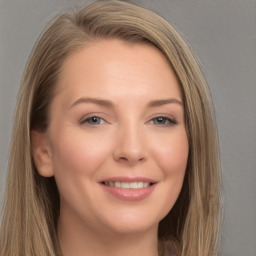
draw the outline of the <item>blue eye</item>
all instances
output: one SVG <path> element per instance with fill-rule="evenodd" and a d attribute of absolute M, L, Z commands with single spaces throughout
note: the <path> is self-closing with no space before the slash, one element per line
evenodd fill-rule
<path fill-rule="evenodd" d="M 177 124 L 177 122 L 173 119 L 161 116 L 157 117 L 152 119 L 152 120 L 154 124 L 161 126 L 168 126 Z"/>
<path fill-rule="evenodd" d="M 91 125 L 99 125 L 103 123 L 104 121 L 103 119 L 97 116 L 92 116 L 90 117 L 85 119 L 81 121 L 81 124 L 86 123 L 90 124 Z"/>

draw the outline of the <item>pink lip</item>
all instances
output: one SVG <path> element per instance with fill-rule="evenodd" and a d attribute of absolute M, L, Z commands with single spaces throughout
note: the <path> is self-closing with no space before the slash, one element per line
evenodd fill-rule
<path fill-rule="evenodd" d="M 136 182 L 134 181 L 141 182 L 147 182 L 154 183 L 154 184 L 148 187 L 136 189 L 130 189 L 113 187 L 105 185 L 101 183 L 99 183 L 104 190 L 109 193 L 122 200 L 127 201 L 140 201 L 148 197 L 153 191 L 157 184 L 154 180 L 148 178 L 142 177 L 110 177 L 103 181 L 109 181 L 116 182 L 114 181 L 127 182 Z"/>

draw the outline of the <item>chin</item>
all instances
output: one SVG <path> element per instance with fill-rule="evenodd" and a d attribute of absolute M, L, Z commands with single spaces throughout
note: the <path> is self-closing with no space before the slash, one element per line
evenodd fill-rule
<path fill-rule="evenodd" d="M 156 231 L 156 233 L 158 229 L 158 225 L 161 219 L 159 218 L 155 219 L 151 217 L 149 213 L 145 214 L 133 213 L 127 213 L 111 218 L 108 221 L 106 220 L 105 226 L 114 233 L 118 235 L 133 235 L 147 232 Z"/>

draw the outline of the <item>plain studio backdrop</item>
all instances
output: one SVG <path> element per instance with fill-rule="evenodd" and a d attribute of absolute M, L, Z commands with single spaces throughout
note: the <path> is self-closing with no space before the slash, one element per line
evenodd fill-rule
<path fill-rule="evenodd" d="M 215 106 L 220 138 L 221 156 L 223 175 L 223 188 L 224 218 L 222 228 L 222 239 L 221 254 L 227 256 L 256 256 L 256 250 L 256 99 L 256 0 L 139 0 L 129 1 L 149 8 L 155 11 L 172 23 L 183 35 L 189 41 L 198 57 L 212 92 Z M 0 0 L 0 206 L 2 206 L 5 184 L 8 153 L 13 119 L 13 114 L 16 98 L 25 64 L 36 40 L 44 28 L 58 13 L 76 8 L 92 1 L 70 0 Z"/>

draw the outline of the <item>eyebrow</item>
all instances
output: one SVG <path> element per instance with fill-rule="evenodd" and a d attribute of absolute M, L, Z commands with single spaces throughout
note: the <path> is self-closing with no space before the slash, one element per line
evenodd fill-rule
<path fill-rule="evenodd" d="M 94 104 L 103 106 L 108 107 L 113 107 L 114 105 L 111 101 L 103 99 L 97 98 L 87 98 L 83 97 L 81 98 L 80 98 L 73 103 L 70 107 L 71 108 L 79 104 L 84 103 L 94 103 Z"/>
<path fill-rule="evenodd" d="M 108 100 L 104 99 L 98 98 L 82 97 L 75 101 L 70 107 L 71 108 L 72 108 L 77 105 L 83 103 L 92 103 L 98 105 L 107 107 L 112 108 L 114 107 L 114 103 Z M 183 104 L 181 100 L 173 98 L 167 98 L 169 99 L 164 99 L 154 100 L 148 103 L 147 107 L 155 107 L 173 103 L 179 104 L 179 105 L 183 106 Z"/>
<path fill-rule="evenodd" d="M 154 107 L 161 106 L 167 104 L 175 103 L 180 105 L 183 106 L 183 104 L 181 100 L 175 98 L 171 98 L 169 99 L 165 99 L 155 100 L 151 101 L 148 105 L 150 107 Z"/>

